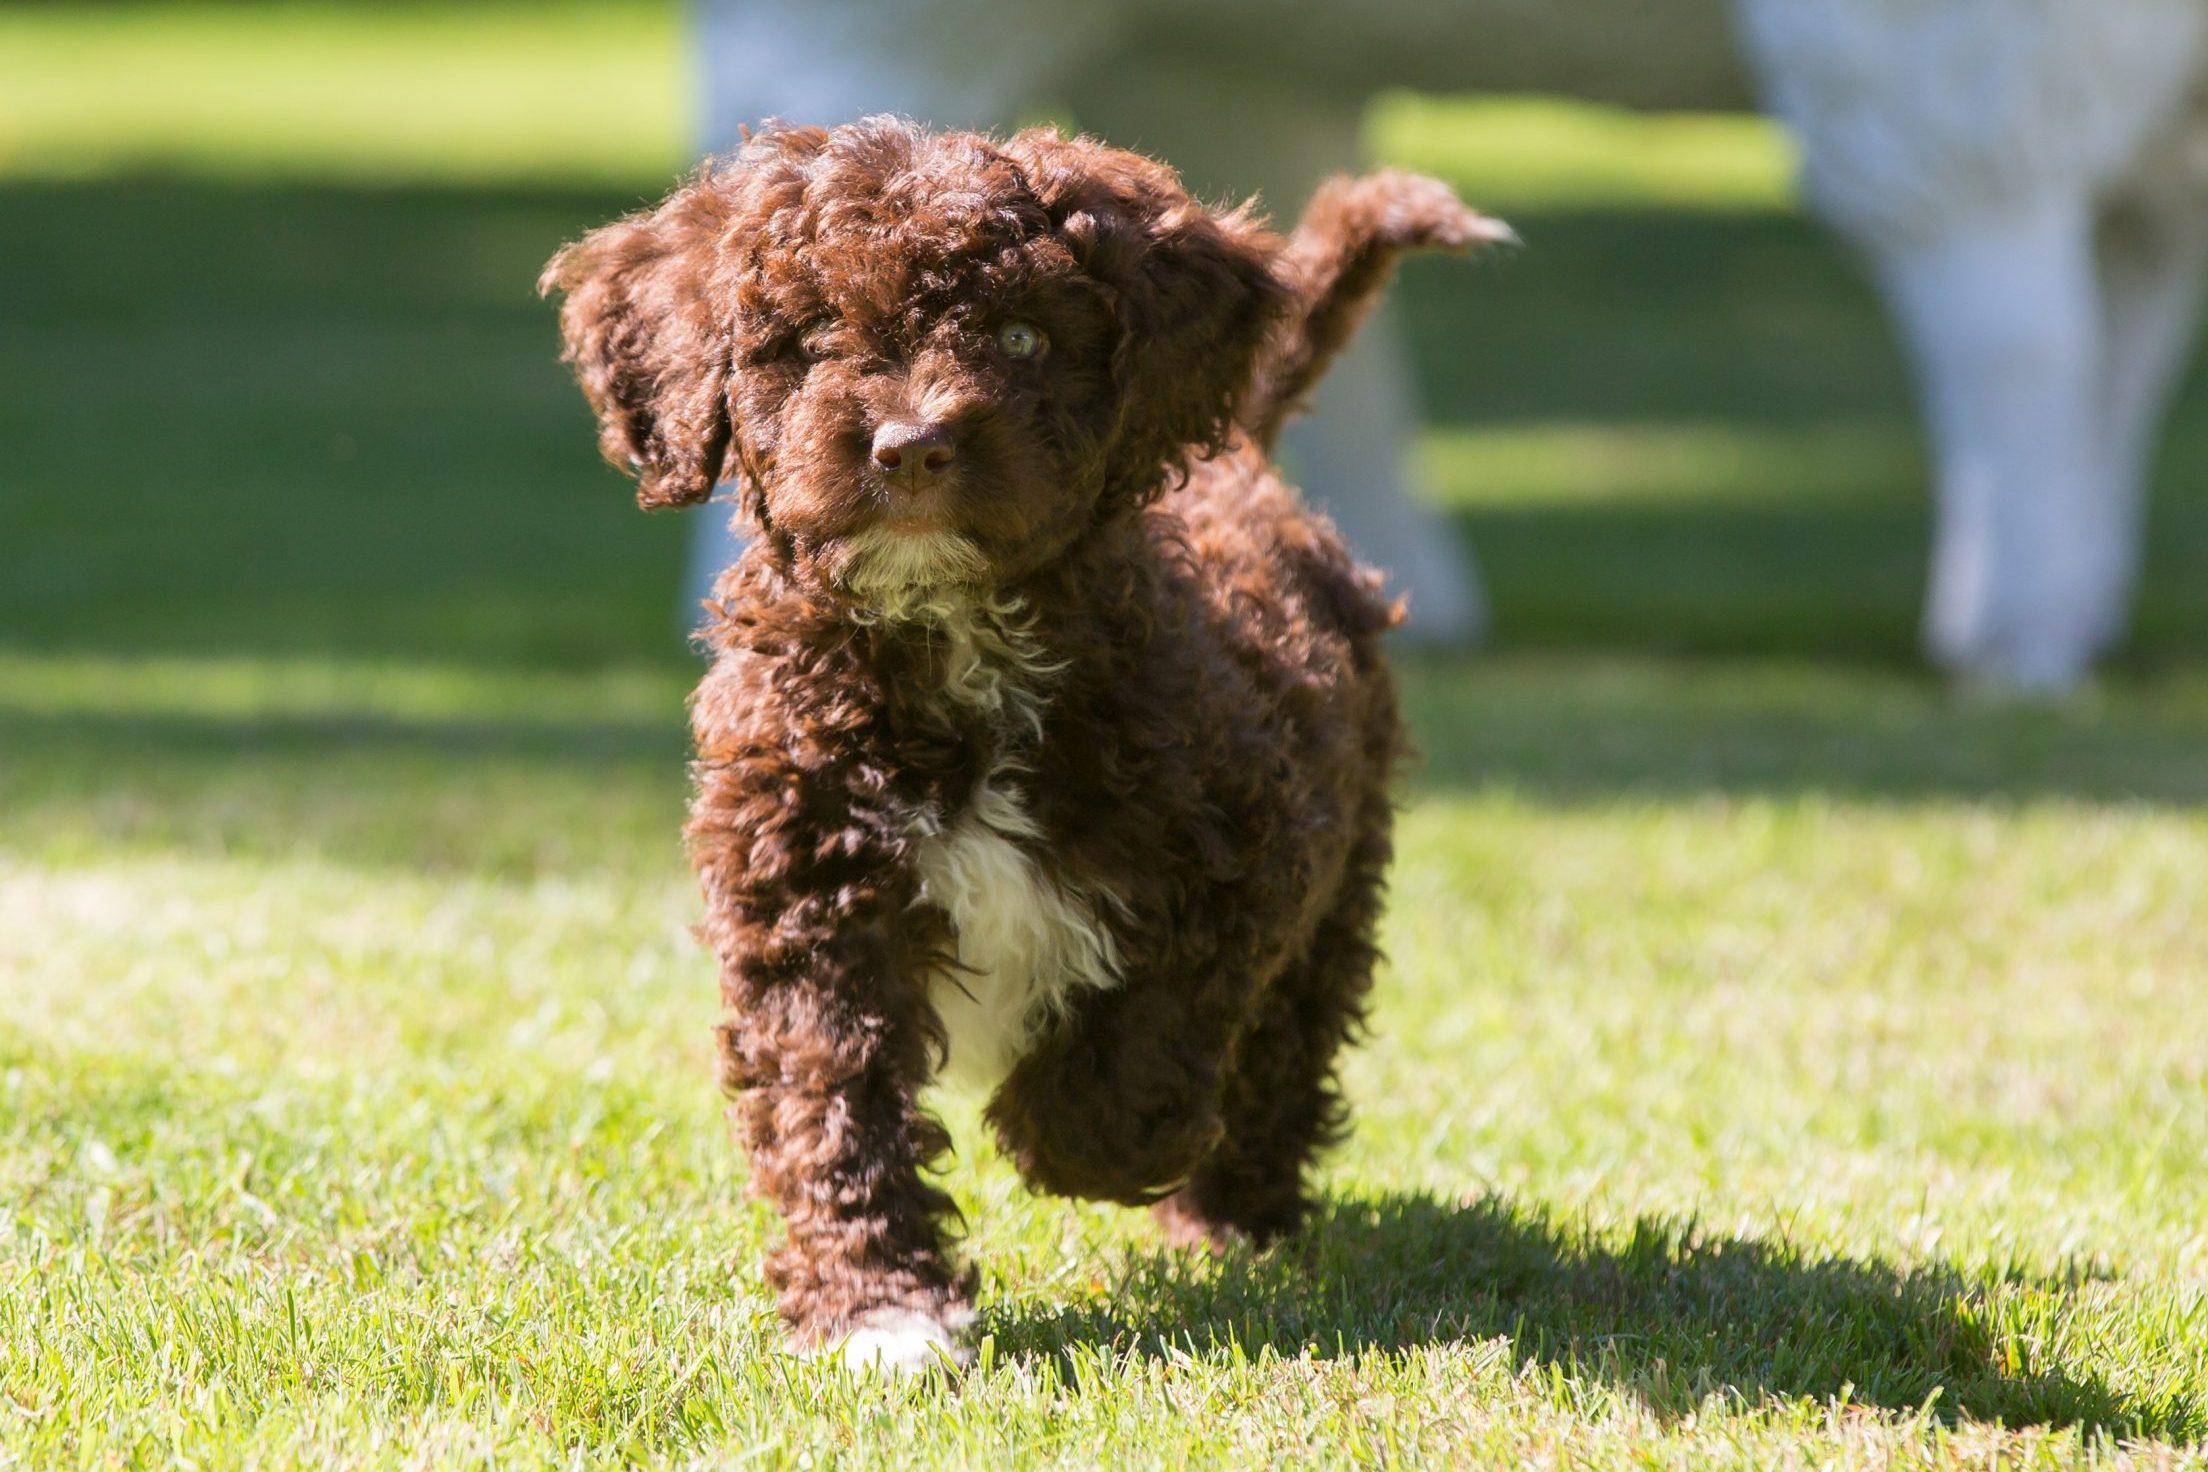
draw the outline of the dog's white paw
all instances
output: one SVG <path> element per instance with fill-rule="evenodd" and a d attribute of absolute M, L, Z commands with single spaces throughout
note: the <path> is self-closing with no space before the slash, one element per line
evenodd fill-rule
<path fill-rule="evenodd" d="M 885 1310 L 868 1316 L 828 1352 L 852 1371 L 890 1378 L 917 1375 L 936 1369 L 951 1371 L 967 1368 L 974 1360 L 973 1351 L 960 1342 L 955 1326 L 929 1314 L 908 1310 Z"/>

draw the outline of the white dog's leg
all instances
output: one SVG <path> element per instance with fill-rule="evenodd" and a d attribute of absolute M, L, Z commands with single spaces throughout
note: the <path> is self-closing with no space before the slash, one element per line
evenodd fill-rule
<path fill-rule="evenodd" d="M 2083 199 L 2046 199 L 2034 206 L 1959 218 L 1930 238 L 1873 246 L 1878 272 L 1909 337 L 1924 383 L 1937 468 L 1937 524 L 1924 636 L 1932 656 L 1959 673 L 2000 686 L 2049 691 L 2070 687 L 2086 672 L 2096 645 L 2089 507 L 2108 496 L 2099 389 L 2101 311 L 2093 261 L 2089 213 Z"/>
<path fill-rule="evenodd" d="M 2143 547 L 2148 492 L 2159 428 L 2197 337 L 2208 270 L 2208 220 L 2162 216 L 2118 209 L 2103 217 L 2098 254 L 2104 327 L 2101 409 L 2109 474 L 2107 499 L 2094 506 L 2090 532 L 2094 561 L 2094 649 L 2101 653 L 2121 643 L 2127 630 Z"/>

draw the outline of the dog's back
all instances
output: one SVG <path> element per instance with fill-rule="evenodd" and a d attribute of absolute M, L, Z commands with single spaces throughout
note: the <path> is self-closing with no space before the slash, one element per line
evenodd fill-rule
<path fill-rule="evenodd" d="M 1317 190 L 1282 251 L 1278 271 L 1290 291 L 1288 307 L 1266 344 L 1238 416 L 1244 437 L 1224 454 L 1194 467 L 1188 488 L 1170 501 L 1170 514 L 1187 529 L 1224 587 L 1247 583 L 1254 570 L 1229 568 L 1252 548 L 1265 547 L 1288 567 L 1287 585 L 1273 590 L 1276 598 L 1232 597 L 1219 607 L 1232 637 L 1245 642 L 1268 638 L 1266 611 L 1283 598 L 1306 607 L 1321 627 L 1331 627 L 1360 643 L 1402 622 L 1403 605 L 1383 592 L 1384 574 L 1358 565 L 1334 528 L 1279 482 L 1268 462 L 1284 424 L 1298 412 L 1385 291 L 1403 254 L 1417 250 L 1467 250 L 1514 240 L 1509 228 L 1466 207 L 1447 186 L 1429 177 L 1385 170 L 1330 179 Z"/>

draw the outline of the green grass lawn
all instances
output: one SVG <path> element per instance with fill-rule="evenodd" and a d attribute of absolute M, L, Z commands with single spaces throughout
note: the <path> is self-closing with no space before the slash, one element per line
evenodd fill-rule
<path fill-rule="evenodd" d="M 0 1467 L 1515 1465 L 1706 1466 L 2208 1464 L 2208 590 L 2208 382 L 2189 388 L 2166 461 L 2138 647 L 2078 704 L 2036 711 L 1958 703 L 1916 668 L 1911 632 L 1923 558 L 1922 456 L 1890 337 L 1845 259 L 1788 204 L 1781 144 L 1743 121 L 1639 123 L 1577 109 L 1392 98 L 1373 114 L 1375 146 L 1511 214 L 1529 248 L 1480 269 L 1421 262 L 1403 288 L 1433 423 L 1420 451 L 1492 582 L 1499 637 L 1484 658 L 1418 658 L 1404 672 L 1425 761 L 1408 787 L 1376 1033 L 1349 1065 L 1360 1127 L 1324 1174 L 1330 1207 L 1305 1237 L 1268 1256 L 1198 1264 L 1161 1252 L 1139 1215 L 1027 1198 L 951 1099 L 962 1150 L 948 1177 L 983 1269 L 985 1365 L 955 1388 L 875 1388 L 781 1358 L 751 1262 L 772 1225 L 747 1205 L 707 1063 L 714 995 L 679 843 L 687 659 L 672 634 L 684 521 L 638 515 L 592 440 L 530 281 L 559 241 L 663 187 L 681 152 L 675 26 L 661 9 L 233 8 L 0 10 L 0 1027 Z M 597 67 L 642 82 L 574 124 L 576 78 Z"/>

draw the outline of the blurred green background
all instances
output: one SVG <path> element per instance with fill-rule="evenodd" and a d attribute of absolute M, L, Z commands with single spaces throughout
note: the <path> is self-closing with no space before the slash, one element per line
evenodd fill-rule
<path fill-rule="evenodd" d="M 684 522 L 631 511 L 618 477 L 595 462 L 581 402 L 556 364 L 551 312 L 531 294 L 535 270 L 561 240 L 664 191 L 683 165 L 691 101 L 678 15 L 667 5 L 229 7 L 17 6 L 0 12 L 0 441 L 0 644 L 50 650 L 331 653 L 581 665 L 681 658 L 670 634 Z M 1567 105 L 1388 97 L 1369 119 L 1375 156 L 1441 174 L 1519 227 L 1527 248 L 1481 268 L 1419 261 L 1401 289 L 1432 422 L 1420 453 L 1491 580 L 1499 648 L 1802 656 L 1909 667 L 1926 549 L 1925 467 L 1902 368 L 1884 319 L 1839 248 L 1794 207 L 1785 143 L 1755 119 L 1638 119 Z M 2196 646 L 2208 625 L 2208 587 L 2188 573 L 2208 550 L 2208 386 L 2196 377 L 2182 403 L 2160 482 L 2140 636 L 2119 670 L 2151 671 Z"/>

